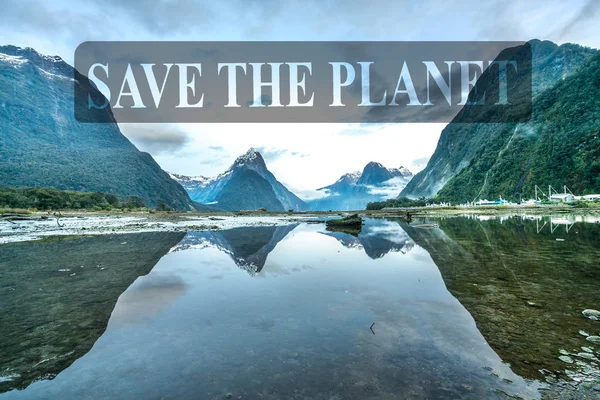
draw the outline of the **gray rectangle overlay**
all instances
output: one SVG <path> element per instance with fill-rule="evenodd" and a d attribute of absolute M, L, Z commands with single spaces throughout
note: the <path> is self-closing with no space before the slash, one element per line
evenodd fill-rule
<path fill-rule="evenodd" d="M 523 122 L 531 119 L 532 99 L 532 51 L 527 42 L 84 42 L 76 49 L 75 117 L 82 122 L 194 122 L 350 122 L 371 123 L 412 122 Z"/>

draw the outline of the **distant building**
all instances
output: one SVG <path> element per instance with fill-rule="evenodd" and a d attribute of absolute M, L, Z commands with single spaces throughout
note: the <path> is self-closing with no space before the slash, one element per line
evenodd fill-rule
<path fill-rule="evenodd" d="M 589 201 L 595 201 L 600 200 L 600 194 L 589 194 L 591 195 L 586 195 L 582 196 L 584 200 Z"/>
<path fill-rule="evenodd" d="M 477 206 L 493 206 L 504 205 L 508 205 L 507 201 L 501 198 L 500 199 L 493 201 L 492 201 L 485 199 L 481 199 L 474 204 Z"/>
<path fill-rule="evenodd" d="M 490 206 L 495 205 L 495 201 L 491 201 L 486 199 L 481 199 L 474 204 L 477 206 Z"/>
<path fill-rule="evenodd" d="M 549 199 L 550 201 L 557 202 L 562 202 L 567 203 L 575 201 L 575 197 L 573 194 L 567 193 L 561 193 L 559 194 L 552 194 Z"/>

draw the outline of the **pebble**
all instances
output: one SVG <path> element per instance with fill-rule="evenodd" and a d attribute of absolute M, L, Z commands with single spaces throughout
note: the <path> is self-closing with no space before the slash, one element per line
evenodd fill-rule
<path fill-rule="evenodd" d="M 599 320 L 600 318 L 600 311 L 592 309 L 586 309 L 582 311 L 582 314 L 586 317 L 593 320 Z"/>
<path fill-rule="evenodd" d="M 586 341 L 587 339 L 588 341 L 596 344 L 600 344 L 600 336 L 590 336 L 586 337 Z"/>
<path fill-rule="evenodd" d="M 559 360 L 560 360 L 566 363 L 571 364 L 573 363 L 573 359 L 571 357 L 562 355 L 564 356 L 558 356 Z"/>
<path fill-rule="evenodd" d="M 592 356 L 594 355 L 589 353 L 583 352 L 579 353 L 577 353 L 576 356 L 590 360 L 597 360 L 596 357 Z"/>
<path fill-rule="evenodd" d="M 593 353 L 593 349 L 589 347 L 582 346 L 581 349 L 586 352 L 589 353 Z"/>

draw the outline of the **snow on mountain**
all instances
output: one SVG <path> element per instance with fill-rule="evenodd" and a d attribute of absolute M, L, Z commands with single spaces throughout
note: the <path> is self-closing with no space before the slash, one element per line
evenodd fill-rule
<path fill-rule="evenodd" d="M 322 188 L 316 190 L 326 190 L 330 192 L 336 192 L 340 189 L 342 189 L 348 185 L 354 185 L 359 180 L 362 173 L 361 171 L 357 171 L 348 173 L 341 176 L 335 183 Z"/>
<path fill-rule="evenodd" d="M 207 177 L 201 176 L 188 176 L 177 174 L 172 173 L 168 173 L 170 177 L 178 182 L 187 190 L 188 186 L 190 188 L 204 187 L 210 183 L 214 178 Z"/>
<path fill-rule="evenodd" d="M 361 172 L 354 172 L 345 174 L 334 183 L 316 190 L 325 192 L 326 196 L 318 199 L 310 200 L 309 204 L 313 210 L 355 210 L 364 209 L 368 202 L 379 201 L 389 198 L 396 197 L 412 178 L 413 174 L 406 167 L 392 168 L 388 169 L 380 163 L 376 162 L 369 162 Z"/>
<path fill-rule="evenodd" d="M 227 171 L 213 178 L 199 177 L 188 177 L 175 174 L 171 175 L 186 189 L 193 200 L 206 204 L 215 204 L 219 207 L 230 210 L 253 209 L 264 207 L 270 210 L 282 211 L 291 209 L 296 211 L 307 210 L 308 206 L 276 179 L 274 175 L 269 171 L 261 154 L 254 148 L 250 148 L 247 152 L 236 159 Z"/>
<path fill-rule="evenodd" d="M 60 57 L 56 56 L 43 55 L 31 48 L 23 48 L 10 45 L 5 46 L 0 46 L 0 61 L 11 65 L 15 68 L 19 68 L 28 65 L 32 66 L 38 71 L 50 78 L 67 79 L 74 82 L 75 70 Z"/>

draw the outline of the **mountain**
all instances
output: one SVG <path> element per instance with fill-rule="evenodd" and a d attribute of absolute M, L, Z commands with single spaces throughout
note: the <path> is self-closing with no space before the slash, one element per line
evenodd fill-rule
<path fill-rule="evenodd" d="M 426 168 L 417 174 L 399 195 L 408 198 L 432 197 L 439 193 L 441 199 L 459 202 L 470 201 L 479 196 L 487 197 L 531 195 L 534 184 L 545 185 L 552 184 L 560 187 L 564 184 L 577 186 L 582 189 L 590 186 L 574 175 L 582 176 L 582 171 L 572 174 L 562 167 L 572 166 L 584 160 L 566 162 L 565 158 L 577 157 L 573 147 L 563 148 L 558 139 L 568 136 L 568 142 L 575 146 L 591 146 L 587 133 L 566 132 L 565 128 L 588 128 L 592 118 L 578 118 L 584 126 L 568 123 L 566 104 L 558 104 L 554 102 L 563 90 L 568 90 L 572 95 L 578 90 L 588 102 L 590 94 L 585 87 L 567 88 L 566 82 L 575 82 L 570 79 L 576 74 L 582 78 L 581 72 L 577 72 L 597 54 L 596 50 L 572 44 L 557 45 L 551 42 L 534 40 L 530 42 L 532 50 L 532 64 L 533 118 L 529 123 L 461 123 L 463 116 L 468 113 L 461 113 L 442 131 L 437 147 Z M 575 117 L 582 117 L 582 106 L 596 112 L 590 105 L 584 106 L 582 97 L 576 100 L 577 106 L 568 108 L 576 113 Z M 553 165 L 554 172 L 547 175 L 536 171 L 544 169 L 543 165 Z M 561 115 L 560 119 L 551 115 L 550 110 Z M 591 76 L 586 84 L 594 85 Z M 546 129 L 552 124 L 552 133 Z M 452 181 L 451 187 L 444 187 Z M 576 133 L 578 140 L 571 134 Z"/>
<path fill-rule="evenodd" d="M 356 183 L 359 185 L 377 185 L 389 180 L 395 177 L 400 176 L 404 174 L 410 175 L 410 172 L 406 169 L 402 167 L 397 169 L 389 169 L 385 168 L 382 164 L 375 162 L 369 162 L 364 168 L 362 173 L 360 177 Z"/>
<path fill-rule="evenodd" d="M 271 211 L 283 211 L 287 210 L 302 211 L 309 209 L 307 204 L 291 192 L 282 184 L 276 178 L 267 168 L 264 160 L 260 153 L 251 147 L 244 155 L 237 158 L 228 170 L 214 178 L 198 177 L 189 177 L 181 175 L 171 174 L 172 178 L 178 181 L 195 201 L 228 211 L 253 210 L 260 208 L 265 208 Z"/>
<path fill-rule="evenodd" d="M 198 176 L 192 177 L 173 173 L 169 173 L 170 177 L 176 181 L 181 184 L 191 197 L 196 190 L 200 190 L 212 179 L 207 177 L 202 176 Z"/>
<path fill-rule="evenodd" d="M 332 192 L 341 192 L 345 190 L 349 187 L 354 186 L 360 178 L 362 173 L 359 170 L 354 172 L 345 174 L 337 180 L 334 184 L 318 189 L 319 190 L 328 190 Z"/>
<path fill-rule="evenodd" d="M 193 208 L 193 203 L 183 188 L 163 171 L 148 153 L 140 152 L 120 131 L 117 123 L 80 123 L 74 117 L 74 85 L 91 85 L 88 79 L 58 57 L 44 56 L 29 48 L 25 49 L 13 46 L 0 46 L 0 165 L 0 186 L 27 187 L 54 187 L 58 189 L 115 194 L 123 199 L 128 196 L 139 196 L 149 207 L 155 207 L 161 201 L 175 209 L 187 210 Z"/>
<path fill-rule="evenodd" d="M 313 210 L 357 210 L 364 209 L 368 202 L 381 201 L 386 199 L 395 197 L 404 187 L 409 182 L 413 175 L 409 170 L 403 167 L 388 169 L 381 164 L 376 162 L 370 162 L 364 168 L 362 172 L 355 172 L 346 174 L 332 184 L 317 190 L 322 192 L 326 196 L 321 198 L 307 201 Z"/>
<path fill-rule="evenodd" d="M 469 164 L 449 181 L 437 195 L 443 199 L 457 201 L 472 200 L 476 198 L 496 198 L 500 196 L 508 199 L 533 198 L 536 184 L 546 190 L 549 184 L 561 191 L 564 184 L 575 194 L 600 193 L 600 53 L 591 57 L 589 61 L 575 73 L 558 82 L 554 87 L 540 94 L 534 101 L 535 112 L 532 121 L 526 124 L 516 124 L 509 132 L 494 143 L 479 150 Z"/>

